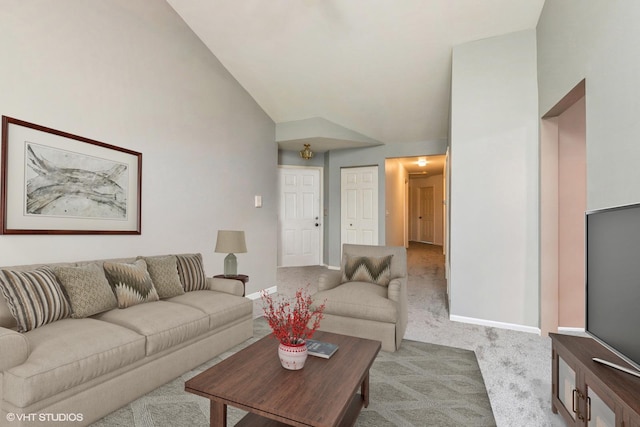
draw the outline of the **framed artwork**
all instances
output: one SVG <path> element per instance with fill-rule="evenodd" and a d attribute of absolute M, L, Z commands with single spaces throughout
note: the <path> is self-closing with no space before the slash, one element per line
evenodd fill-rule
<path fill-rule="evenodd" d="M 0 202 L 2 221 L 1 234 L 141 234 L 141 180 L 142 154 L 137 152 L 8 117 L 2 116 L 2 176 Z"/>

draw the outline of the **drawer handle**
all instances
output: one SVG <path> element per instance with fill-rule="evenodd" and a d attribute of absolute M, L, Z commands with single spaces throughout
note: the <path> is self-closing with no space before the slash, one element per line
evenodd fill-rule
<path fill-rule="evenodd" d="M 576 408 L 577 405 L 576 400 L 576 394 L 578 398 L 582 398 L 583 397 L 582 393 L 578 390 L 574 388 L 572 395 L 572 411 L 576 414 L 578 419 L 582 421 L 584 421 L 584 417 L 583 416 Z"/>

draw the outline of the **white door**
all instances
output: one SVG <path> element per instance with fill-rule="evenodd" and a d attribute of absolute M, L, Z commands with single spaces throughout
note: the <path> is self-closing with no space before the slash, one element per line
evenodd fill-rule
<path fill-rule="evenodd" d="M 341 243 L 374 245 L 378 245 L 378 166 L 347 168 L 341 168 Z"/>
<path fill-rule="evenodd" d="M 282 167 L 279 170 L 279 195 L 280 199 L 278 261 L 278 266 L 303 266 L 320 264 L 321 242 L 320 191 L 320 168 Z"/>

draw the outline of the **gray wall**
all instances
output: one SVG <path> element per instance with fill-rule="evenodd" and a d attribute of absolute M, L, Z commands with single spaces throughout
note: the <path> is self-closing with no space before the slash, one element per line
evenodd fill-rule
<path fill-rule="evenodd" d="M 536 67 L 536 35 L 534 29 L 461 45 L 454 48 L 452 74 L 451 161 L 450 300 L 450 312 L 453 319 L 533 331 L 539 326 L 538 193 L 538 137 Z"/>
<path fill-rule="evenodd" d="M 15 236 L 0 236 L 0 259 L 3 265 L 10 265 L 184 252 L 202 252 L 208 275 L 221 273 L 224 255 L 213 252 L 218 228 L 246 230 L 248 253 L 238 255 L 239 270 L 251 276 L 248 292 L 275 285 L 276 255 L 273 246 L 276 239 L 277 193 L 276 189 L 277 151 L 274 123 L 199 40 L 166 2 L 117 0 L 59 0 L 54 2 L 3 1 L 0 5 L 0 16 L 2 64 L 0 68 L 0 114 L 13 117 L 137 151 L 143 152 L 142 181 L 142 236 Z M 256 194 L 263 195 L 264 207 L 258 210 L 252 206 Z"/>
<path fill-rule="evenodd" d="M 580 81 L 585 78 L 586 86 L 587 199 L 587 210 L 640 202 L 640 121 L 638 117 L 640 94 L 638 79 L 640 75 L 640 57 L 638 53 L 638 41 L 640 37 L 640 2 L 633 0 L 602 1 L 598 0 L 547 0 L 538 23 L 538 70 L 540 115 L 544 114 Z"/>

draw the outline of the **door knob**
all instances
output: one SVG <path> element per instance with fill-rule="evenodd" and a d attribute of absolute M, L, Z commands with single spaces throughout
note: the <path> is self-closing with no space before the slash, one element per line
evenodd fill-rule
<path fill-rule="evenodd" d="M 315 226 L 318 227 L 319 227 L 319 223 L 315 223 Z"/>

